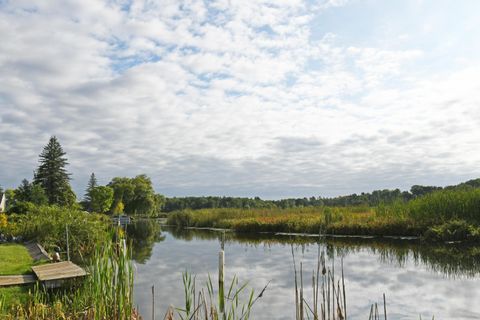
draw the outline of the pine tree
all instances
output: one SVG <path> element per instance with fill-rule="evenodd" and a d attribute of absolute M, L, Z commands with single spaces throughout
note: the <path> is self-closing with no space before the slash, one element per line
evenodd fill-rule
<path fill-rule="evenodd" d="M 88 211 L 92 211 L 92 192 L 95 187 L 97 187 L 97 180 L 94 173 L 92 173 L 90 177 L 84 198 L 83 204 L 86 210 Z"/>
<path fill-rule="evenodd" d="M 66 155 L 56 137 L 52 136 L 40 155 L 39 156 L 39 167 L 35 173 L 34 182 L 35 184 L 39 184 L 44 189 L 49 202 L 49 204 L 56 204 L 64 206 L 74 205 L 76 199 L 69 182 L 70 180 L 70 175 L 65 168 L 68 163 L 65 155 Z"/>
<path fill-rule="evenodd" d="M 15 199 L 18 201 L 30 201 L 32 190 L 32 185 L 27 179 L 23 179 L 21 185 L 16 189 L 15 194 Z"/>
<path fill-rule="evenodd" d="M 48 200 L 46 196 L 45 192 L 41 186 L 37 184 L 31 183 L 26 179 L 23 179 L 21 184 L 15 191 L 15 202 L 30 202 L 37 205 L 44 205 L 48 203 Z"/>

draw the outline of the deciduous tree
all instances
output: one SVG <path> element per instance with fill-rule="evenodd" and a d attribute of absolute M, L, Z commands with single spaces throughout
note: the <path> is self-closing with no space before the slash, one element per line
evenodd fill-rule
<path fill-rule="evenodd" d="M 103 213 L 108 211 L 112 205 L 114 192 L 112 188 L 107 186 L 96 186 L 90 191 L 91 199 L 91 207 L 94 212 Z"/>

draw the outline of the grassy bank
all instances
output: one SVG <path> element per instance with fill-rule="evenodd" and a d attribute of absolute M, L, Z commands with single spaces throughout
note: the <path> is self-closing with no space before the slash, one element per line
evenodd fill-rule
<path fill-rule="evenodd" d="M 16 244 L 2 244 L 0 247 L 0 275 L 12 275 L 25 274 L 31 271 L 30 267 L 34 265 L 34 262 L 24 245 Z"/>
<path fill-rule="evenodd" d="M 42 262 L 34 262 L 27 250 L 23 245 L 17 244 L 2 244 L 0 247 L 0 276 L 5 275 L 11 275 L 26 274 L 31 272 L 31 266 L 38 264 Z M 27 286 L 25 287 L 14 287 L 0 288 L 0 294 L 3 298 L 3 303 L 7 305 L 11 305 L 25 303 L 28 297 L 28 290 L 31 288 Z"/>
<path fill-rule="evenodd" d="M 203 227 L 226 228 L 239 232 L 266 232 L 323 233 L 345 235 L 404 236 L 419 236 L 429 240 L 438 241 L 463 240 L 480 241 L 480 189 L 466 189 L 464 190 L 441 190 L 407 202 L 403 201 L 398 201 L 388 205 L 381 205 L 375 208 L 365 207 L 314 207 L 283 209 L 215 209 L 187 210 L 170 213 L 167 220 L 168 224 L 184 227 Z"/>

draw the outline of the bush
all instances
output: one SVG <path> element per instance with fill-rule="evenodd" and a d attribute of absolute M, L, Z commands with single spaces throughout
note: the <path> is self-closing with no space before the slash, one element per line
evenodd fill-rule
<path fill-rule="evenodd" d="M 464 220 L 453 220 L 448 222 L 428 228 L 428 229 L 424 234 L 424 239 L 432 241 L 460 241 L 464 240 L 469 241 L 476 241 L 480 240 L 480 229 L 468 223 Z"/>
<path fill-rule="evenodd" d="M 0 213 L 0 231 L 1 231 L 7 227 L 7 217 L 5 213 Z"/>
<path fill-rule="evenodd" d="M 26 214 L 20 215 L 14 214 L 10 215 L 6 233 L 11 236 L 21 236 L 25 240 L 30 240 L 38 242 L 44 246 L 47 251 L 52 251 L 57 246 L 66 252 L 66 226 L 68 226 L 69 234 L 70 256 L 74 259 L 78 259 L 83 256 L 92 254 L 96 246 L 104 241 L 108 236 L 109 218 L 103 215 L 90 214 L 77 209 L 53 206 L 42 206 L 33 208 Z"/>

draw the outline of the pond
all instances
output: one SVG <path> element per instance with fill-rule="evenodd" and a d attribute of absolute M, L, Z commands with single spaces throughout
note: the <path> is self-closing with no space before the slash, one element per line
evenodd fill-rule
<path fill-rule="evenodd" d="M 310 298 L 312 272 L 316 267 L 318 251 L 325 252 L 328 265 L 335 264 L 336 274 L 340 273 L 342 259 L 345 282 L 348 319 L 368 319 L 371 304 L 379 302 L 379 309 L 383 310 L 383 294 L 386 294 L 388 320 L 401 319 L 431 319 L 434 314 L 435 319 L 480 319 L 480 248 L 463 246 L 457 244 L 425 245 L 413 240 L 349 238 L 325 238 L 320 240 L 316 237 L 265 234 L 255 235 L 240 235 L 229 232 L 225 233 L 225 280 L 227 284 L 235 276 L 258 294 L 269 283 L 266 291 L 253 307 L 252 319 L 295 319 L 294 270 L 292 256 L 293 247 L 298 268 L 299 261 L 303 264 L 305 289 L 308 302 Z M 176 229 L 161 227 L 156 221 L 140 221 L 128 226 L 128 234 L 134 241 L 134 258 L 136 262 L 135 300 L 144 319 L 151 319 L 152 299 L 151 287 L 155 285 L 155 309 L 156 319 L 162 319 L 169 306 L 184 307 L 184 291 L 181 272 L 187 271 L 196 276 L 197 290 L 204 286 L 210 273 L 216 285 L 218 270 L 218 253 L 220 249 L 222 233 L 217 231 Z"/>

